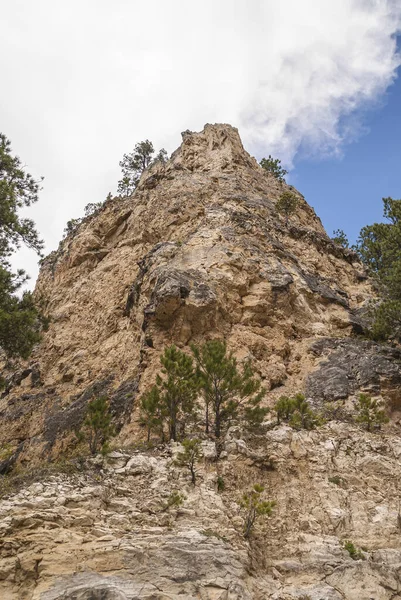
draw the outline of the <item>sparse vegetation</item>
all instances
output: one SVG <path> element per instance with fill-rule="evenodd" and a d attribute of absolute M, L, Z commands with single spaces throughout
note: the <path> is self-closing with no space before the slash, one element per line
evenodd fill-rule
<path fill-rule="evenodd" d="M 289 172 L 281 166 L 281 159 L 274 159 L 271 155 L 267 158 L 262 158 L 259 164 L 266 172 L 272 175 L 281 183 L 285 183 L 285 175 Z"/>
<path fill-rule="evenodd" d="M 174 489 L 170 494 L 167 499 L 167 501 L 162 509 L 167 510 L 171 508 L 177 508 L 183 504 L 185 500 L 185 496 L 178 491 Z"/>
<path fill-rule="evenodd" d="M 129 154 L 125 154 L 119 164 L 122 170 L 122 178 L 118 183 L 118 193 L 123 196 L 130 196 L 135 190 L 139 182 L 142 173 L 150 164 L 158 161 L 165 162 L 168 158 L 166 150 L 162 148 L 154 158 L 154 146 L 149 140 L 145 140 L 136 144 L 133 151 Z"/>
<path fill-rule="evenodd" d="M 328 481 L 338 486 L 341 486 L 343 481 L 341 477 L 337 475 L 329 477 L 328 476 Z"/>
<path fill-rule="evenodd" d="M 225 489 L 225 484 L 224 479 L 222 476 L 218 476 L 217 479 L 217 491 L 219 492 L 223 492 Z"/>
<path fill-rule="evenodd" d="M 275 405 L 275 408 L 277 416 L 277 423 L 279 424 L 283 421 L 287 421 L 292 428 L 299 429 L 312 429 L 324 422 L 321 416 L 311 408 L 304 395 L 299 393 L 292 398 L 282 396 Z"/>
<path fill-rule="evenodd" d="M 191 346 L 197 365 L 197 372 L 206 407 L 205 422 L 207 434 L 211 425 L 216 439 L 220 438 L 222 434 L 229 426 L 234 419 L 242 418 L 249 426 L 260 424 L 268 410 L 260 407 L 260 403 L 266 392 L 255 376 L 250 362 L 245 363 L 241 370 L 238 366 L 235 357 L 227 351 L 226 342 L 219 340 L 212 340 L 204 343 L 201 347 Z"/>
<path fill-rule="evenodd" d="M 89 446 L 90 453 L 94 455 L 101 451 L 105 455 L 109 448 L 109 441 L 115 434 L 114 428 L 111 422 L 112 418 L 110 413 L 108 399 L 105 397 L 100 397 L 89 401 L 87 409 L 86 416 L 80 429 L 76 433 L 77 437 L 79 441 L 85 441 Z"/>
<path fill-rule="evenodd" d="M 276 204 L 277 211 L 285 216 L 285 222 L 288 226 L 288 221 L 290 216 L 295 213 L 296 209 L 298 205 L 298 198 L 294 193 L 289 191 L 284 191 L 281 195 Z"/>
<path fill-rule="evenodd" d="M 349 248 L 349 241 L 347 236 L 343 230 L 342 229 L 338 229 L 333 231 L 332 241 L 337 244 L 342 246 L 345 248 Z"/>
<path fill-rule="evenodd" d="M 151 432 L 156 432 L 164 442 L 163 420 L 165 415 L 163 413 L 159 386 L 158 388 L 155 384 L 150 390 L 141 397 L 140 402 L 141 413 L 140 414 L 140 424 L 147 428 L 147 441 L 150 442 Z"/>
<path fill-rule="evenodd" d="M 362 261 L 367 267 L 371 276 L 375 279 L 381 295 L 381 300 L 373 309 L 373 315 L 374 321 L 371 332 L 373 338 L 379 340 L 393 339 L 400 340 L 401 336 L 401 199 L 395 200 L 389 197 L 383 199 L 385 223 L 378 223 L 362 228 L 357 243 L 354 248 L 359 255 Z"/>
<path fill-rule="evenodd" d="M 18 293 L 28 278 L 24 270 L 20 269 L 13 273 L 9 261 L 10 256 L 23 244 L 37 252 L 40 257 L 43 246 L 33 221 L 19 214 L 21 210 L 37 202 L 42 178 L 38 182 L 26 171 L 19 157 L 12 155 L 11 144 L 5 135 L 0 132 L 0 347 L 8 357 L 17 357 L 28 358 L 34 346 L 40 340 L 40 326 L 39 315 L 30 292 L 25 292 L 19 297 Z"/>
<path fill-rule="evenodd" d="M 202 455 L 201 446 L 201 441 L 198 439 L 185 439 L 181 442 L 183 447 L 183 451 L 179 452 L 177 456 L 175 461 L 178 466 L 188 468 L 191 474 L 191 481 L 194 486 L 196 482 L 196 470 L 195 466 L 197 462 L 198 462 Z"/>
<path fill-rule="evenodd" d="M 344 549 L 349 553 L 350 557 L 354 560 L 364 560 L 365 558 L 361 550 L 356 547 L 351 540 L 347 540 L 345 541 L 344 542 Z"/>
<path fill-rule="evenodd" d="M 265 487 L 259 484 L 255 484 L 252 490 L 244 493 L 239 503 L 241 508 L 245 511 L 244 537 L 248 540 L 254 528 L 256 520 L 261 517 L 267 517 L 271 516 L 273 509 L 276 505 L 276 502 L 264 500 L 262 496 Z"/>
<path fill-rule="evenodd" d="M 372 399 L 369 395 L 360 393 L 356 409 L 358 414 L 355 420 L 359 423 L 366 427 L 367 431 L 371 431 L 374 429 L 380 429 L 383 424 L 387 423 L 389 419 L 381 403 L 376 399 Z"/>
<path fill-rule="evenodd" d="M 178 429 L 184 430 L 186 424 L 193 418 L 199 386 L 198 378 L 195 372 L 192 357 L 186 354 L 173 345 L 166 348 L 161 358 L 162 372 L 157 376 L 155 385 L 150 392 L 141 398 L 142 416 L 142 422 L 147 424 L 148 432 L 150 427 L 159 430 L 163 438 L 163 424 L 167 422 L 168 434 L 168 439 L 176 441 L 178 437 Z"/>
<path fill-rule="evenodd" d="M 255 376 L 249 362 L 245 363 L 242 368 L 238 367 L 236 360 L 232 354 L 227 352 L 226 343 L 220 340 L 207 341 L 202 347 L 191 346 L 196 362 L 196 369 L 192 357 L 173 346 L 167 347 L 160 359 L 163 367 L 162 372 L 156 378 L 156 382 L 152 389 L 140 398 L 141 410 L 140 423 L 147 428 L 148 440 L 153 430 L 164 439 L 164 424 L 168 427 L 168 439 L 176 440 L 185 436 L 185 428 L 194 424 L 199 412 L 198 397 L 201 392 L 205 403 L 205 427 L 206 433 L 213 431 L 216 441 L 220 438 L 234 420 L 240 419 L 249 427 L 253 427 L 261 423 L 268 409 L 260 407 L 261 400 L 265 394 L 265 390 Z"/>

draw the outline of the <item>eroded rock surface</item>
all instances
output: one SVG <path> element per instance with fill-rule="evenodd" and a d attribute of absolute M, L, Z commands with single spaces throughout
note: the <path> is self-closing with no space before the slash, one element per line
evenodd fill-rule
<path fill-rule="evenodd" d="M 49 329 L 27 363 L 3 366 L 7 385 L 0 402 L 0 446 L 7 449 L 0 473 L 57 459 L 74 447 L 75 435 L 91 397 L 107 394 L 118 435 L 114 444 L 122 451 L 111 454 L 105 465 L 72 475 L 57 475 L 27 486 L 0 501 L 1 534 L 0 597 L 9 600 L 171 600 L 199 598 L 203 600 L 393 600 L 400 597 L 401 561 L 399 495 L 401 441 L 397 424 L 401 375 L 399 350 L 357 338 L 368 326 L 367 309 L 373 288 L 355 254 L 331 242 L 316 214 L 299 192 L 267 175 L 243 148 L 237 130 L 227 125 L 207 125 L 201 133 L 184 132 L 182 145 L 165 164 L 157 163 L 144 173 L 133 197 L 112 199 L 44 260 L 34 296 L 50 319 Z M 267 421 L 264 435 L 246 440 L 240 430 L 230 433 L 220 462 L 215 462 L 213 445 L 206 446 L 197 487 L 173 464 L 174 446 L 142 455 L 131 448 L 144 434 L 139 428 L 137 398 L 153 384 L 163 347 L 173 342 L 184 350 L 211 337 L 223 337 L 239 360 L 250 358 L 268 391 L 266 402 L 271 407 L 279 396 L 303 392 L 318 409 L 328 404 L 345 411 L 347 423 L 333 420 L 313 432 L 298 431 Z M 273 517 L 247 543 L 242 536 L 243 520 L 236 500 L 255 482 L 264 483 L 269 497 L 278 501 Z M 352 412 L 360 390 L 388 402 L 392 420 L 382 433 L 368 433 L 352 424 Z M 299 207 L 287 224 L 274 207 L 281 193 L 289 189 L 298 196 Z M 180 508 L 165 508 L 170 493 L 177 489 L 187 497 Z M 343 546 L 350 539 L 363 554 L 354 561 Z M 219 474 L 227 484 L 224 492 L 218 494 L 216 484 Z"/>
<path fill-rule="evenodd" d="M 177 445 L 147 453 L 113 452 L 104 462 L 97 459 L 90 469 L 72 476 L 58 475 L 26 487 L 1 502 L 1 540 L 0 597 L 5 600 L 147 600 L 170 598 L 213 600 L 293 600 L 303 598 L 341 600 L 389 600 L 401 597 L 401 559 L 399 495 L 401 440 L 395 435 L 369 434 L 349 424 L 330 423 L 317 430 L 297 432 L 286 426 L 279 426 L 247 439 L 237 430 L 227 437 L 227 457 L 218 463 L 202 460 L 199 466 L 197 486 L 191 486 L 189 472 L 176 467 L 174 461 Z M 255 481 L 263 483 L 270 498 L 278 501 L 273 516 L 266 521 L 259 521 L 249 544 L 243 537 L 244 515 L 238 504 L 241 494 Z M 182 506 L 167 508 L 169 496 L 175 489 L 184 495 Z M 343 546 L 350 539 L 362 556 L 355 561 Z M 217 492 L 217 475 L 224 478 L 225 491 Z M 262 466 L 273 461 L 274 469 Z"/>

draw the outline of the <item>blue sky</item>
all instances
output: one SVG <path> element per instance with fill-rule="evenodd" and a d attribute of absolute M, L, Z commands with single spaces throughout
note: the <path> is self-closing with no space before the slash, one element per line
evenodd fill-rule
<path fill-rule="evenodd" d="M 344 230 L 351 242 L 355 241 L 362 226 L 382 220 L 382 198 L 390 196 L 396 199 L 401 198 L 401 73 L 399 69 L 398 77 L 393 85 L 389 87 L 380 104 L 375 108 L 363 114 L 365 132 L 360 135 L 359 139 L 344 146 L 341 157 L 305 159 L 295 157 L 294 167 L 288 179 L 305 197 L 309 204 L 313 206 L 323 223 L 328 234 L 332 235 L 333 230 L 339 228 Z"/>

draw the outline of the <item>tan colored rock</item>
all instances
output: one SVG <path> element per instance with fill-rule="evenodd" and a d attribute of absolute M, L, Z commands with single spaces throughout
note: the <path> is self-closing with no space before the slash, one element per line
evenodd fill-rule
<path fill-rule="evenodd" d="M 0 598 L 7 600 L 179 600 L 301 600 L 394 600 L 400 597 L 401 548 L 399 494 L 401 442 L 396 425 L 391 424 L 381 433 L 368 433 L 349 422 L 358 393 L 363 390 L 385 400 L 401 382 L 399 351 L 351 336 L 364 330 L 364 311 L 373 291 L 355 254 L 332 243 L 317 216 L 300 193 L 266 174 L 243 148 L 237 130 L 227 125 L 207 125 L 201 133 L 184 132 L 182 145 L 165 164 L 157 163 L 144 173 L 133 197 L 108 201 L 99 213 L 89 218 L 44 261 L 34 294 L 52 320 L 30 360 L 5 373 L 9 384 L 0 401 L 0 445 L 7 443 L 13 449 L 10 458 L 0 464 L 0 471 L 7 472 L 16 464 L 34 466 L 74 450 L 74 430 L 82 422 L 88 401 L 95 395 L 108 394 L 117 430 L 116 449 L 102 466 L 102 458 L 89 461 L 90 471 L 72 476 L 52 475 L 2 499 L 0 503 Z M 317 410 L 326 402 L 347 416 L 348 422 L 333 420 L 313 432 L 295 431 L 286 425 L 277 426 L 271 414 L 264 434 L 251 438 L 238 426 L 230 429 L 218 464 L 211 444 L 205 439 L 197 486 L 191 486 L 189 474 L 173 464 L 179 445 L 144 453 L 133 451 L 131 445 L 144 437 L 138 425 L 138 396 L 153 384 L 163 347 L 173 342 L 188 352 L 190 343 L 223 337 L 239 361 L 250 358 L 268 391 L 266 402 L 271 407 L 280 396 L 304 391 Z M 249 544 L 242 535 L 244 521 L 237 500 L 256 482 L 264 483 L 268 497 L 278 502 L 272 518 L 258 525 Z M 287 225 L 274 207 L 286 188 L 297 194 L 300 206 Z M 363 550 L 366 560 L 354 561 L 343 547 L 347 539 Z M 186 497 L 182 507 L 167 509 L 169 494 L 178 490 Z M 224 477 L 225 492 L 217 493 L 217 476 Z"/>

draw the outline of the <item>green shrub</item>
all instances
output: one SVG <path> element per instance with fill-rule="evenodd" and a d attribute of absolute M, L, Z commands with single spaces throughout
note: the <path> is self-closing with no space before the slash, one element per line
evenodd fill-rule
<path fill-rule="evenodd" d="M 285 216 L 285 221 L 288 225 L 288 220 L 290 215 L 294 214 L 298 205 L 298 200 L 297 196 L 293 193 L 285 190 L 276 203 L 276 207 L 277 211 Z"/>
<path fill-rule="evenodd" d="M 268 517 L 272 514 L 272 510 L 276 506 L 276 502 L 263 500 L 262 495 L 265 487 L 259 484 L 255 484 L 252 490 L 245 492 L 239 502 L 240 506 L 245 511 L 244 537 L 249 538 L 253 530 L 255 523 L 258 518 L 263 516 Z"/>
<path fill-rule="evenodd" d="M 225 484 L 224 480 L 222 476 L 218 476 L 217 479 L 217 491 L 219 492 L 223 492 L 225 488 Z"/>
<path fill-rule="evenodd" d="M 185 499 L 185 496 L 176 490 L 175 490 L 170 493 L 170 494 L 167 500 L 167 502 L 164 506 L 164 510 L 168 510 L 170 508 L 177 508 L 183 504 Z"/>
<path fill-rule="evenodd" d="M 283 396 L 276 402 L 275 407 L 277 418 L 277 423 L 279 424 L 283 421 L 288 421 L 290 426 L 296 429 L 312 429 L 319 425 L 323 424 L 324 420 L 321 416 L 310 407 L 303 394 L 298 393 L 292 398 Z"/>
<path fill-rule="evenodd" d="M 109 449 L 109 441 L 115 434 L 114 428 L 111 422 L 112 417 L 109 410 L 109 404 L 106 397 L 100 397 L 90 401 L 87 407 L 86 416 L 81 427 L 76 433 L 78 440 L 88 442 L 90 452 L 93 456 L 100 451 L 105 455 Z"/>
<path fill-rule="evenodd" d="M 196 482 L 196 472 L 195 465 L 202 455 L 201 446 L 201 441 L 198 439 L 185 439 L 182 441 L 183 451 L 178 453 L 175 462 L 178 466 L 185 467 L 190 470 L 192 483 L 194 486 Z"/>
<path fill-rule="evenodd" d="M 364 560 L 365 558 L 361 550 L 356 547 L 351 540 L 347 540 L 345 541 L 344 542 L 344 549 L 349 552 L 350 557 L 354 560 Z"/>
<path fill-rule="evenodd" d="M 266 172 L 272 175 L 281 183 L 285 183 L 285 175 L 289 172 L 281 166 L 281 159 L 274 159 L 271 155 L 267 158 L 262 158 L 259 164 Z"/>
<path fill-rule="evenodd" d="M 367 431 L 371 431 L 373 429 L 380 429 L 382 424 L 387 423 L 389 419 L 381 403 L 377 400 L 372 398 L 368 395 L 360 393 L 358 401 L 358 404 L 356 408 L 358 415 L 355 420 L 366 427 Z"/>
<path fill-rule="evenodd" d="M 342 478 L 340 476 L 336 475 L 334 476 L 328 477 L 328 480 L 329 482 L 339 486 L 341 486 L 342 482 Z"/>

